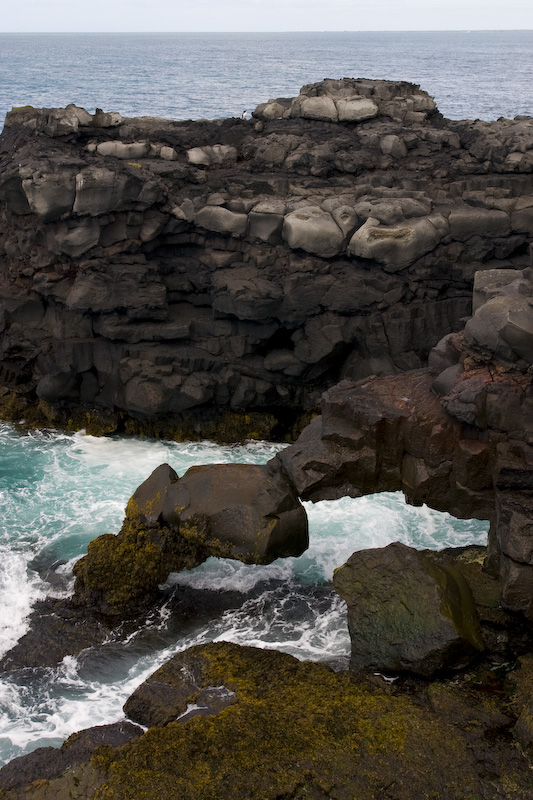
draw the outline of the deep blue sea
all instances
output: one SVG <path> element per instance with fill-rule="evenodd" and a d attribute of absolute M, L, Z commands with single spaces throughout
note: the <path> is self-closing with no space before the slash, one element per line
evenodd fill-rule
<path fill-rule="evenodd" d="M 63 106 L 73 101 L 93 112 L 98 107 L 128 115 L 154 115 L 177 119 L 237 116 L 270 97 L 294 96 L 303 84 L 329 77 L 393 78 L 414 81 L 435 97 L 439 108 L 447 117 L 492 119 L 533 113 L 533 32 L 472 32 L 436 33 L 138 34 L 0 35 L 0 118 L 14 105 Z M 172 654 L 192 644 L 219 639 L 282 649 L 299 657 L 319 660 L 340 659 L 350 652 L 343 604 L 330 588 L 331 574 L 354 550 L 401 541 L 416 547 L 436 548 L 486 542 L 486 523 L 463 521 L 424 508 L 408 508 L 400 494 L 385 495 L 308 505 L 312 546 L 302 558 L 281 560 L 267 567 L 249 567 L 236 562 L 211 560 L 194 571 L 170 576 L 169 585 L 221 593 L 233 591 L 238 600 L 207 617 L 193 614 L 186 629 L 177 630 L 169 611 L 162 608 L 147 628 L 124 641 L 66 658 L 58 668 L 10 674 L 0 680 L 0 764 L 39 746 L 58 743 L 80 728 L 119 720 L 123 701 L 143 679 Z M 223 448 L 208 442 L 179 444 L 137 439 L 103 438 L 50 431 L 22 433 L 12 425 L 0 424 L 0 654 L 9 650 L 24 632 L 32 605 L 38 598 L 69 593 L 72 583 L 72 564 L 85 552 L 89 541 L 101 533 L 118 531 L 128 497 L 159 463 L 168 461 L 180 474 L 194 464 L 230 461 L 265 463 L 280 446 L 265 442 Z"/>

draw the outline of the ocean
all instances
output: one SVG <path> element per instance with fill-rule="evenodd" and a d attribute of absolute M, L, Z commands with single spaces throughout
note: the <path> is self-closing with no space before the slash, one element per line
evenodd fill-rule
<path fill-rule="evenodd" d="M 148 115 L 178 119 L 235 117 L 272 97 L 295 96 L 302 85 L 327 78 L 358 77 L 405 80 L 417 83 L 435 98 L 439 110 L 450 119 L 477 118 L 487 120 L 533 113 L 533 31 L 455 31 L 451 32 L 391 32 L 180 34 L 0 34 L 0 126 L 10 107 L 30 104 L 39 107 L 65 106 L 72 101 L 93 113 L 96 107 L 130 116 Z"/>
<path fill-rule="evenodd" d="M 296 95 L 303 84 L 329 77 L 393 78 L 414 81 L 435 97 L 441 112 L 449 117 L 490 119 L 533 113 L 533 32 L 466 32 L 441 33 L 163 34 L 114 34 L 0 35 L 0 117 L 14 105 L 63 106 L 72 101 L 94 113 L 96 106 L 128 115 L 153 115 L 179 119 L 236 116 L 271 97 Z M 344 606 L 331 587 L 332 572 L 355 550 L 401 541 L 420 549 L 486 543 L 487 523 L 472 520 L 462 521 L 428 509 L 407 507 L 401 494 L 381 495 L 306 505 L 310 521 L 311 546 L 304 555 L 260 567 L 212 559 L 193 571 L 168 577 L 168 592 L 208 593 L 210 613 L 200 610 L 178 624 L 167 606 L 162 606 L 142 630 L 65 660 L 56 668 L 20 671 L 0 678 L 0 764 L 42 745 L 57 745 L 76 730 L 121 719 L 123 701 L 143 679 L 174 653 L 194 644 L 220 639 L 283 650 L 303 659 L 346 662 L 350 650 Z M 193 464 L 228 462 L 265 463 L 282 446 L 262 441 L 223 448 L 207 441 L 182 444 L 121 437 L 95 438 L 80 431 L 71 435 L 54 431 L 23 432 L 10 424 L 0 424 L 0 655 L 8 651 L 25 632 L 32 605 L 43 596 L 67 596 L 72 587 L 72 564 L 86 551 L 88 541 L 105 532 L 118 532 L 128 497 L 159 463 L 169 462 L 180 475 Z"/>

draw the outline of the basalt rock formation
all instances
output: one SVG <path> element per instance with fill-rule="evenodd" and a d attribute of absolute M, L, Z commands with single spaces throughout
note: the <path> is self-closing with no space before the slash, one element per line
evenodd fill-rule
<path fill-rule="evenodd" d="M 121 746 L 98 747 L 60 775 L 57 767 L 68 758 L 69 741 L 57 752 L 53 769 L 45 767 L 36 781 L 34 754 L 18 759 L 17 769 L 0 769 L 0 799 L 7 800 L 123 800 L 143 797 L 147 800 L 210 800 L 214 798 L 238 800 L 311 797 L 317 800 L 372 800 L 378 796 L 392 800 L 437 797 L 447 800 L 461 796 L 497 800 L 504 798 L 527 800 L 533 790 L 530 765 L 508 734 L 521 710 L 518 702 L 511 708 L 505 693 L 518 683 L 523 704 L 527 682 L 517 669 L 497 691 L 490 692 L 488 675 L 471 674 L 468 681 L 440 681 L 422 685 L 413 683 L 407 693 L 374 677 L 373 682 L 357 682 L 349 673 L 335 673 L 323 664 L 300 662 L 288 654 L 219 642 L 195 647 L 176 655 L 138 688 L 125 705 L 126 713 L 148 727 L 147 732 Z M 98 742 L 98 728 L 82 734 L 83 743 Z"/>
<path fill-rule="evenodd" d="M 248 563 L 268 564 L 280 557 L 299 556 L 308 548 L 308 518 L 290 482 L 275 463 L 267 466 L 240 464 L 222 464 L 191 467 L 180 479 L 169 465 L 163 464 L 139 487 L 128 502 L 125 520 L 118 535 L 106 534 L 91 542 L 87 554 L 75 564 L 75 601 L 79 605 L 109 616 L 134 612 L 140 603 L 154 594 L 171 572 L 194 568 L 211 556 L 233 558 Z"/>
<path fill-rule="evenodd" d="M 475 312 L 462 333 L 446 336 L 430 354 L 430 368 L 385 378 L 374 377 L 356 382 L 344 381 L 331 388 L 323 397 L 321 414 L 303 432 L 296 443 L 276 456 L 303 499 L 317 500 L 368 494 L 373 492 L 402 490 L 409 502 L 449 512 L 460 518 L 472 517 L 490 520 L 488 569 L 502 577 L 502 602 L 507 609 L 524 612 L 529 619 L 533 618 L 532 508 L 533 504 L 533 296 L 532 270 L 528 268 L 522 271 L 485 271 L 476 276 Z"/>
<path fill-rule="evenodd" d="M 119 429 L 235 440 L 243 435 L 285 435 L 303 410 L 315 407 L 323 391 L 339 380 L 394 373 L 424 367 L 430 349 L 469 313 L 473 273 L 488 267 L 523 269 L 527 264 L 527 244 L 533 232 L 533 122 L 528 118 L 483 122 L 443 120 L 432 99 L 415 84 L 345 79 L 305 86 L 297 98 L 270 101 L 257 107 L 253 120 L 175 121 L 146 118 L 124 119 L 114 112 L 90 114 L 74 105 L 63 109 L 18 108 L 8 114 L 0 143 L 0 287 L 1 313 L 0 364 L 4 416 L 83 426 L 102 431 Z"/>

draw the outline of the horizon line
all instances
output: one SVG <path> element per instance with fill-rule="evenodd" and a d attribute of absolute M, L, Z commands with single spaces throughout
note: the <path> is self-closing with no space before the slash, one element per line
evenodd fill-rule
<path fill-rule="evenodd" d="M 363 29 L 330 30 L 324 29 L 300 30 L 248 30 L 244 31 L 236 30 L 215 30 L 211 31 L 197 30 L 182 30 L 170 31 L 122 30 L 88 31 L 84 30 L 54 31 L 27 31 L 23 30 L 5 31 L 0 31 L 0 35 L 41 35 L 52 34 L 57 35 L 84 34 L 88 35 L 101 34 L 133 34 L 152 35 L 197 34 L 272 34 L 315 33 L 415 33 L 421 32 L 426 33 L 480 33 L 527 32 L 533 32 L 533 28 L 457 28 L 435 29 L 426 28 L 422 29 L 370 29 Z"/>

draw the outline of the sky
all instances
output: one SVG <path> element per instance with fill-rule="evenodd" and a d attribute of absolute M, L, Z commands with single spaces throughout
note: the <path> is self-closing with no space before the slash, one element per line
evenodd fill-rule
<path fill-rule="evenodd" d="M 533 0 L 405 0 L 15 0 L 6 4 L 1 14 L 0 32 L 134 32 L 319 31 L 410 30 L 491 30 L 533 29 Z"/>

